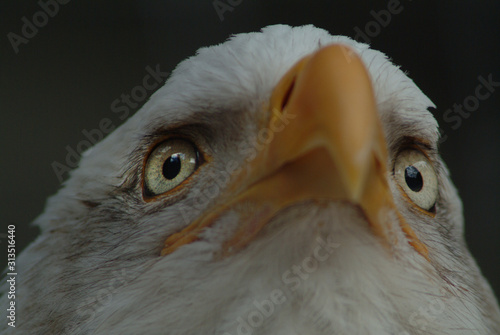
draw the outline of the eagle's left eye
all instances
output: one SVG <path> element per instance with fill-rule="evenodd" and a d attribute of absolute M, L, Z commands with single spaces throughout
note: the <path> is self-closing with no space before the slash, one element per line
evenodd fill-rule
<path fill-rule="evenodd" d="M 160 195 L 173 189 L 187 179 L 197 168 L 199 164 L 199 150 L 190 142 L 183 139 L 176 138 L 167 140 L 161 143 L 152 151 L 147 160 L 145 167 L 144 177 L 145 189 L 146 194 L 151 196 Z"/>
<path fill-rule="evenodd" d="M 427 211 L 431 211 L 437 201 L 438 193 L 438 182 L 436 173 L 432 164 L 426 156 L 420 151 L 411 149 L 403 151 L 397 156 L 394 168 L 394 174 L 397 182 L 411 200 L 418 206 Z"/>

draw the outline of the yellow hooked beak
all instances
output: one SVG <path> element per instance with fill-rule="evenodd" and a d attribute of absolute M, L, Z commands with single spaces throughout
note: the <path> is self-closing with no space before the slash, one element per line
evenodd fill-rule
<path fill-rule="evenodd" d="M 244 171 L 234 176 L 227 191 L 224 204 L 203 215 L 181 231 L 170 236 L 165 242 L 162 255 L 169 254 L 181 246 L 196 240 L 203 229 L 211 225 L 225 212 L 230 209 L 238 212 L 241 224 L 232 238 L 226 241 L 223 247 L 226 253 L 233 252 L 247 245 L 278 212 L 302 201 L 311 200 L 323 200 L 346 201 L 358 206 L 364 213 L 372 230 L 389 247 L 397 244 L 395 228 L 388 218 L 390 213 L 396 213 L 400 227 L 411 245 L 427 259 L 428 251 L 399 213 L 394 203 L 387 179 L 387 149 L 369 76 L 361 60 L 348 47 L 341 45 L 330 45 L 301 60 L 289 70 L 274 89 L 267 110 L 267 124 L 261 133 L 266 135 L 264 144 Z"/>

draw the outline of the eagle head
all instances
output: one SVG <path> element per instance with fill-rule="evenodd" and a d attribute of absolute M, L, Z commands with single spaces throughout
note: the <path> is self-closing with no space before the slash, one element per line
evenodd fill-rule
<path fill-rule="evenodd" d="M 60 191 L 49 200 L 44 213 L 36 220 L 42 233 L 18 258 L 18 330 L 31 334 L 446 334 L 500 334 L 500 313 L 495 298 L 464 243 L 461 202 L 438 153 L 439 126 L 428 109 L 434 105 L 415 84 L 383 54 L 344 36 L 335 36 L 312 26 L 292 27 L 276 24 L 256 33 L 240 34 L 219 45 L 200 49 L 196 55 L 180 63 L 167 81 L 134 116 L 86 153 Z M 10 332 L 5 324 L 1 334 Z"/>

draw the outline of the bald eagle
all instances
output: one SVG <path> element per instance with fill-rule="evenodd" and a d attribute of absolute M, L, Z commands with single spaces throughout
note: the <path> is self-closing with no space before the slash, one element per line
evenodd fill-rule
<path fill-rule="evenodd" d="M 35 220 L 42 233 L 18 258 L 16 329 L 1 322 L 0 334 L 230 334 L 483 334 L 500 334 L 500 313 L 496 299 L 464 243 L 461 202 L 438 153 L 438 124 L 428 110 L 433 104 L 410 79 L 383 54 L 344 36 L 335 36 L 312 26 L 292 27 L 275 24 L 255 33 L 237 35 L 220 45 L 200 49 L 196 55 L 180 63 L 167 81 L 134 116 L 86 153 L 58 193 L 49 199 L 44 212 Z M 7 294 L 2 294 L 2 307 L 8 304 Z"/>

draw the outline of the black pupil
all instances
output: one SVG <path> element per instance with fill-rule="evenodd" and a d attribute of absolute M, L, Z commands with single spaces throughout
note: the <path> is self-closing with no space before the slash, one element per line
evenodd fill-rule
<path fill-rule="evenodd" d="M 169 158 L 167 158 L 163 165 L 162 171 L 163 175 L 166 179 L 171 180 L 175 178 L 179 173 L 181 169 L 181 158 L 179 153 L 171 155 Z"/>
<path fill-rule="evenodd" d="M 423 181 L 422 176 L 418 169 L 413 166 L 407 166 L 405 170 L 405 180 L 408 186 L 411 190 L 415 192 L 419 192 L 422 189 L 423 185 Z"/>

